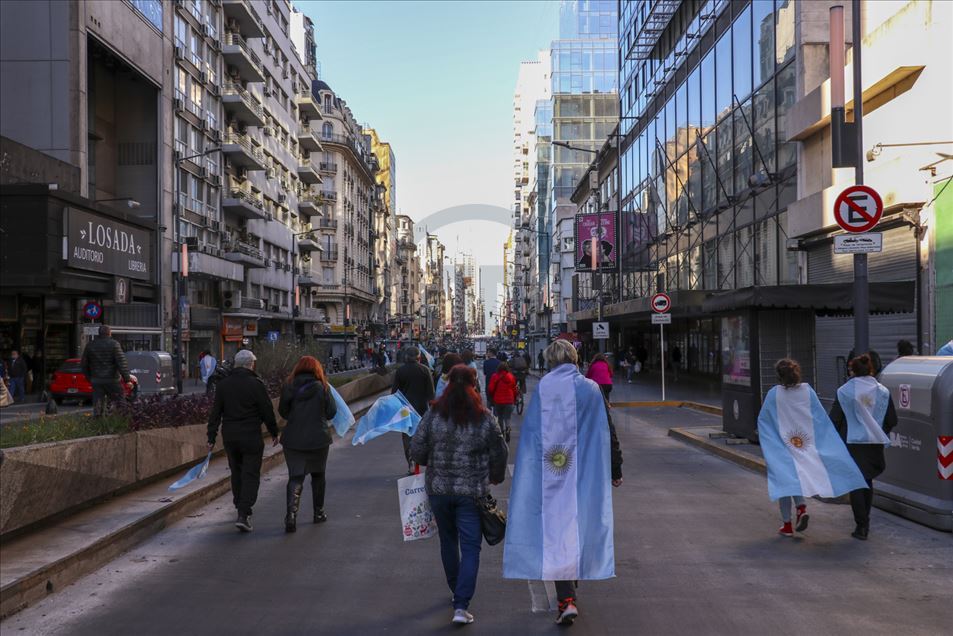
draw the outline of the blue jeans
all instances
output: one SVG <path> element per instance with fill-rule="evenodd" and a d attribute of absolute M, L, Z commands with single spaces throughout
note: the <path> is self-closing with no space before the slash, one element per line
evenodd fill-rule
<path fill-rule="evenodd" d="M 25 397 L 25 378 L 21 377 L 12 378 L 12 376 L 9 380 L 10 395 L 14 402 L 22 401 Z"/>
<path fill-rule="evenodd" d="M 453 594 L 453 609 L 467 609 L 475 591 L 482 540 L 481 519 L 474 497 L 449 495 L 430 495 L 429 500 L 438 528 L 441 550 L 441 557 L 448 585 Z"/>
<path fill-rule="evenodd" d="M 781 514 L 782 522 L 786 523 L 791 521 L 792 517 L 792 503 L 794 507 L 804 505 L 805 499 L 800 496 L 793 496 L 789 497 L 782 497 L 778 500 L 780 513 Z"/>

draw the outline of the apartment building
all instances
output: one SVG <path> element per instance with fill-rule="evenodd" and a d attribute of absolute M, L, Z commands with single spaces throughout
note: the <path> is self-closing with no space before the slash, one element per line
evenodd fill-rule
<path fill-rule="evenodd" d="M 446 249 L 436 236 L 428 233 L 426 239 L 424 260 L 422 265 L 424 270 L 424 305 L 426 309 L 425 331 L 429 334 L 434 335 L 442 332 L 448 321 L 448 315 L 446 311 L 446 303 L 447 295 L 445 287 L 443 262 L 446 257 Z"/>
<path fill-rule="evenodd" d="M 377 160 L 379 168 L 376 176 L 380 199 L 377 203 L 372 225 L 374 253 L 375 276 L 374 284 L 377 290 L 377 323 L 385 328 L 381 332 L 390 335 L 390 329 L 396 326 L 393 319 L 397 314 L 397 299 L 393 293 L 394 270 L 397 244 L 396 227 L 397 206 L 396 191 L 396 158 L 391 144 L 381 140 L 376 130 L 369 128 L 363 132 L 370 140 L 372 152 Z"/>
<path fill-rule="evenodd" d="M 424 315 L 422 310 L 421 295 L 422 274 L 419 259 L 417 255 L 417 246 L 414 242 L 414 222 L 408 215 L 397 215 L 397 256 L 396 260 L 398 279 L 397 291 L 398 301 L 398 333 L 401 338 L 419 337 Z"/>

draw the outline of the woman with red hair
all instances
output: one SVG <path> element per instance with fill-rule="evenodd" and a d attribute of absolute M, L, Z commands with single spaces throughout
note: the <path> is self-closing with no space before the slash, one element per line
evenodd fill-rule
<path fill-rule="evenodd" d="M 454 614 L 451 621 L 456 624 L 473 623 L 473 616 L 467 610 L 475 591 L 482 539 L 480 514 L 477 499 L 489 494 L 489 485 L 501 483 L 505 477 L 507 448 L 497 422 L 484 406 L 477 391 L 476 370 L 464 364 L 459 364 L 450 369 L 447 387 L 423 417 L 411 442 L 411 458 L 419 465 L 426 466 L 425 485 L 440 537 L 441 557 L 448 585 L 453 595 Z"/>
<path fill-rule="evenodd" d="M 327 521 L 324 505 L 326 482 L 325 473 L 329 447 L 333 440 L 330 431 L 330 420 L 336 415 L 337 407 L 330 390 L 324 370 L 320 362 L 312 356 L 303 356 L 298 362 L 282 389 L 279 404 L 279 414 L 288 421 L 279 439 L 283 446 L 289 477 L 287 487 L 287 511 L 285 521 L 286 532 L 296 532 L 296 517 L 306 475 L 311 475 L 314 524 Z"/>

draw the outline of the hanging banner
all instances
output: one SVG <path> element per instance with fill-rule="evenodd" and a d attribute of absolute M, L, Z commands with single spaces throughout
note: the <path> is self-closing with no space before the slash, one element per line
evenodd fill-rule
<path fill-rule="evenodd" d="M 618 253 L 616 216 L 614 212 L 601 212 L 603 213 L 577 215 L 575 219 L 575 272 L 593 272 L 592 259 L 593 239 L 597 239 L 596 244 L 597 253 L 596 257 L 598 272 L 613 272 L 618 270 Z"/>

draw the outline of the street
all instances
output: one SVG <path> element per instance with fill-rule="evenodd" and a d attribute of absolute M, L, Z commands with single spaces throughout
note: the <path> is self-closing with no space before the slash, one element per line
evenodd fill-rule
<path fill-rule="evenodd" d="M 573 629 L 578 634 L 940 634 L 953 622 L 949 591 L 953 575 L 953 541 L 950 536 L 875 509 L 870 542 L 858 542 L 848 535 L 853 526 L 849 507 L 810 501 L 811 528 L 795 540 L 777 536 L 777 506 L 767 498 L 765 478 L 667 437 L 667 428 L 686 424 L 711 425 L 717 418 L 680 408 L 615 409 L 614 417 L 625 454 L 624 483 L 614 494 L 617 579 L 582 584 L 579 590 L 580 617 Z M 451 610 L 439 558 L 437 539 L 404 543 L 401 538 L 394 481 L 402 475 L 403 461 L 399 436 L 390 434 L 359 448 L 337 442 L 329 455 L 328 524 L 313 526 L 307 485 L 296 535 L 283 533 L 285 466 L 265 474 L 250 536 L 237 533 L 228 495 L 165 530 L 91 575 L 3 622 L 4 632 L 31 634 L 179 633 L 282 634 L 412 634 L 450 631 Z M 540 584 L 501 579 L 502 546 L 484 546 L 476 595 L 470 609 L 477 619 L 466 631 L 483 634 L 541 633 L 558 629 Z M 516 417 L 511 460 L 515 455 L 520 417 Z M 496 491 L 505 500 L 509 480 Z"/>

